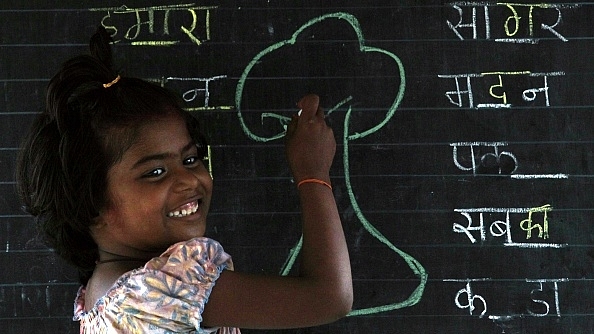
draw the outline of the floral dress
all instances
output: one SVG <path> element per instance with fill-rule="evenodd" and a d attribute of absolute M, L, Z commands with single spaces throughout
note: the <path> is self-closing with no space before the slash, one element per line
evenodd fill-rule
<path fill-rule="evenodd" d="M 212 289 L 223 269 L 233 270 L 231 259 L 218 242 L 207 238 L 195 238 L 188 241 L 178 243 L 172 246 L 159 257 L 154 258 L 146 263 L 144 267 L 129 272 L 121 276 L 105 295 L 99 299 L 91 310 L 84 310 L 85 287 L 80 288 L 74 306 L 74 321 L 80 321 L 80 334 L 101 333 L 190 333 L 203 334 L 207 333 L 230 334 L 240 334 L 239 328 L 201 328 L 202 312 Z"/>

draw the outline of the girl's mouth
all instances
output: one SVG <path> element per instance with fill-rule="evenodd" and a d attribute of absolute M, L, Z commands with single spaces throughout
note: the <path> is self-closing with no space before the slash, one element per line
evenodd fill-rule
<path fill-rule="evenodd" d="M 194 214 L 198 210 L 199 206 L 198 200 L 196 200 L 189 203 L 183 205 L 173 211 L 170 212 L 166 215 L 169 217 L 174 217 L 179 218 L 188 216 Z"/>

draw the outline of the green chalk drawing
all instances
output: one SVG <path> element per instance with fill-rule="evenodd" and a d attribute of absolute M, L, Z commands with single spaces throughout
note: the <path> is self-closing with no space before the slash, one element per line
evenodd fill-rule
<path fill-rule="evenodd" d="M 241 111 L 243 90 L 251 70 L 257 64 L 261 63 L 263 57 L 285 46 L 295 44 L 299 35 L 306 29 L 314 25 L 330 19 L 335 19 L 347 21 L 355 32 L 359 42 L 359 51 L 364 52 L 379 53 L 392 59 L 398 65 L 400 84 L 393 103 L 388 109 L 384 119 L 376 125 L 364 131 L 351 133 L 350 124 L 352 112 L 352 106 L 348 106 L 344 120 L 343 145 L 343 161 L 345 173 L 345 181 L 350 202 L 359 221 L 365 229 L 375 238 L 403 259 L 419 280 L 419 283 L 406 300 L 378 306 L 354 310 L 348 315 L 355 316 L 373 314 L 413 306 L 421 300 L 428 277 L 424 268 L 416 259 L 399 249 L 378 230 L 373 225 L 365 216 L 357 201 L 350 177 L 349 160 L 349 152 L 350 142 L 363 138 L 376 132 L 388 123 L 395 113 L 403 97 L 405 88 L 405 73 L 403 65 L 398 57 L 387 50 L 366 46 L 362 30 L 356 17 L 347 13 L 340 12 L 328 14 L 312 19 L 295 31 L 291 38 L 272 45 L 260 52 L 249 62 L 239 80 L 236 89 L 235 103 L 237 110 L 237 114 L 243 130 L 248 137 L 255 141 L 266 142 L 281 138 L 285 135 L 284 131 L 268 137 L 258 136 L 249 129 L 244 120 Z M 287 275 L 291 270 L 302 247 L 302 237 L 290 251 L 289 255 L 281 270 L 281 275 Z M 285 125 L 290 121 L 288 117 L 265 112 L 261 118 L 269 117 L 278 119 L 280 123 Z M 326 112 L 328 115 L 350 102 L 353 98 L 349 96 L 331 108 Z"/>

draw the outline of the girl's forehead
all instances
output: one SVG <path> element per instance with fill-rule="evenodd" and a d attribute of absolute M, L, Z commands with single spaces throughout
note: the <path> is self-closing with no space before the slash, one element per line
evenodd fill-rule
<path fill-rule="evenodd" d="M 135 139 L 125 153 L 130 151 L 137 152 L 175 150 L 185 145 L 192 140 L 187 128 L 185 120 L 182 116 L 176 113 L 170 113 L 165 115 L 153 118 L 145 122 L 136 129 Z"/>
<path fill-rule="evenodd" d="M 168 133 L 172 129 L 186 129 L 187 125 L 185 119 L 179 113 L 173 112 L 167 112 L 162 115 L 158 115 L 148 118 L 138 125 L 136 131 L 136 137 L 149 137 L 161 136 Z"/>

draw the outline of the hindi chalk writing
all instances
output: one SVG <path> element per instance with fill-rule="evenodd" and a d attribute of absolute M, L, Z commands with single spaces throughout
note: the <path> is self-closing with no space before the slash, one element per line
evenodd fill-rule
<path fill-rule="evenodd" d="M 549 220 L 548 213 L 554 209 L 549 204 L 532 208 L 478 208 L 454 209 L 454 212 L 460 213 L 466 220 L 465 224 L 454 222 L 452 232 L 465 234 L 471 243 L 476 243 L 479 239 L 483 244 L 487 239 L 488 235 L 493 238 L 503 238 L 502 244 L 509 247 L 532 248 L 556 248 L 567 247 L 566 243 L 519 242 L 513 240 L 512 233 L 512 223 L 510 219 L 510 215 L 521 215 L 522 219 L 528 213 L 527 218 L 521 220 L 517 225 L 522 230 L 526 232 L 525 239 L 529 241 L 535 239 L 549 239 Z M 495 213 L 503 213 L 505 218 L 492 221 L 491 223 L 485 222 L 486 218 L 490 218 Z M 542 216 L 537 223 L 534 218 L 534 213 L 540 213 Z M 535 236 L 531 233 L 535 229 L 539 232 Z M 488 228 L 489 234 L 486 233 Z M 476 217 L 476 216 L 478 216 L 478 223 Z"/>
<path fill-rule="evenodd" d="M 518 167 L 518 160 L 513 153 L 506 151 L 499 151 L 499 147 L 508 145 L 504 142 L 459 142 L 457 143 L 451 143 L 453 154 L 453 159 L 454 163 L 460 170 L 467 171 L 472 171 L 473 174 L 488 172 L 496 170 L 496 174 L 513 174 Z M 459 147 L 469 147 L 469 155 L 462 158 L 459 157 L 458 150 Z M 493 152 L 484 153 L 478 157 L 479 153 L 475 152 L 476 147 L 483 148 L 481 147 L 492 148 Z M 470 160 L 471 164 L 470 166 L 464 166 L 462 161 L 467 161 Z"/>
<path fill-rule="evenodd" d="M 509 175 L 510 178 L 521 180 L 544 179 L 567 179 L 570 175 L 562 173 L 538 174 L 517 174 L 515 173 L 519 165 L 519 160 L 512 152 L 500 150 L 500 147 L 507 146 L 508 142 L 459 142 L 455 143 L 451 143 L 454 165 L 459 169 L 463 171 L 472 171 L 473 175 L 493 174 L 498 175 Z M 466 154 L 459 153 L 461 148 L 467 148 Z M 485 153 L 485 150 L 492 151 Z"/>
<path fill-rule="evenodd" d="M 192 111 L 209 110 L 213 109 L 228 110 L 233 109 L 235 106 L 225 105 L 210 106 L 210 99 L 212 87 L 211 83 L 215 81 L 227 79 L 227 75 L 216 75 L 218 76 L 206 77 L 197 77 L 193 78 L 183 77 L 168 77 L 161 80 L 162 85 L 176 90 L 181 92 L 183 98 L 186 103 L 186 109 Z M 184 86 L 189 84 L 189 87 Z"/>
<path fill-rule="evenodd" d="M 454 297 L 454 304 L 460 309 L 467 309 L 469 315 L 481 317 L 487 316 L 492 320 L 503 320 L 516 317 L 542 317 L 550 315 L 561 317 L 562 314 L 560 306 L 559 284 L 570 280 L 566 278 L 550 279 L 529 279 L 527 277 L 524 281 L 527 286 L 524 291 L 525 291 L 528 302 L 523 314 L 507 314 L 503 315 L 489 314 L 487 294 L 488 288 L 480 294 L 476 292 L 476 285 L 488 284 L 492 287 L 495 284 L 504 286 L 505 282 L 494 280 L 490 278 L 467 278 L 465 279 L 444 279 L 443 282 L 465 283 L 464 287 L 458 290 Z M 513 289 L 521 290 L 522 286 Z"/>
<path fill-rule="evenodd" d="M 106 12 L 105 16 L 101 19 L 101 23 L 111 34 L 116 43 L 128 41 L 133 45 L 167 46 L 179 43 L 181 39 L 174 32 L 178 32 L 194 44 L 200 45 L 210 39 L 210 12 L 218 7 L 214 6 L 197 6 L 193 4 L 181 4 L 177 5 L 156 6 L 137 8 L 130 8 L 124 5 L 120 7 L 98 8 L 92 8 L 91 11 Z M 170 19 L 172 15 L 184 15 L 185 21 L 177 27 L 170 27 Z M 159 33 L 157 34 L 157 23 L 159 23 Z"/>
<path fill-rule="evenodd" d="M 495 3 L 481 2 L 456 2 L 450 4 L 458 16 L 458 21 L 454 23 L 446 19 L 447 25 L 459 40 L 471 39 L 475 40 L 481 39 L 507 43 L 522 43 L 537 44 L 542 38 L 554 38 L 564 42 L 569 41 L 559 30 L 562 23 L 562 9 L 579 7 L 578 5 L 554 4 Z M 495 16 L 502 19 L 500 21 L 491 19 Z M 537 17 L 546 21 L 542 22 L 535 21 Z M 493 15 L 493 11 L 497 11 L 497 15 Z M 470 10 L 470 14 L 466 13 Z"/>
<path fill-rule="evenodd" d="M 546 106 L 550 106 L 548 77 L 565 75 L 564 71 L 534 73 L 527 71 L 519 71 L 507 72 L 504 71 L 500 72 L 491 72 L 460 74 L 442 74 L 438 75 L 439 78 L 450 79 L 454 79 L 455 90 L 446 91 L 445 95 L 449 103 L 461 108 L 510 108 L 514 106 L 531 105 L 537 100 L 538 96 L 542 95 L 542 99 L 541 105 Z M 509 86 L 520 83 L 526 85 L 525 79 L 528 79 L 529 84 L 536 86 L 523 87 L 517 96 L 510 97 L 506 89 L 509 81 Z M 471 83 L 471 77 L 475 82 L 475 86 L 479 86 L 478 94 L 473 91 L 473 83 Z M 513 97 L 515 104 L 509 102 Z M 520 81 L 520 77 L 525 80 Z M 476 103 L 477 99 L 481 103 Z"/>
<path fill-rule="evenodd" d="M 465 279 L 466 284 L 465 287 L 457 291 L 454 300 L 457 307 L 461 309 L 468 309 L 469 315 L 474 315 L 475 309 L 477 309 L 477 306 L 475 306 L 475 301 L 479 301 L 481 303 L 480 308 L 480 312 L 479 316 L 482 317 L 487 313 L 487 303 L 484 297 L 480 295 L 474 293 L 471 286 L 471 282 L 484 281 L 489 279 Z M 447 281 L 459 281 L 457 280 L 444 280 Z M 466 304 L 463 303 L 466 302 Z"/>

